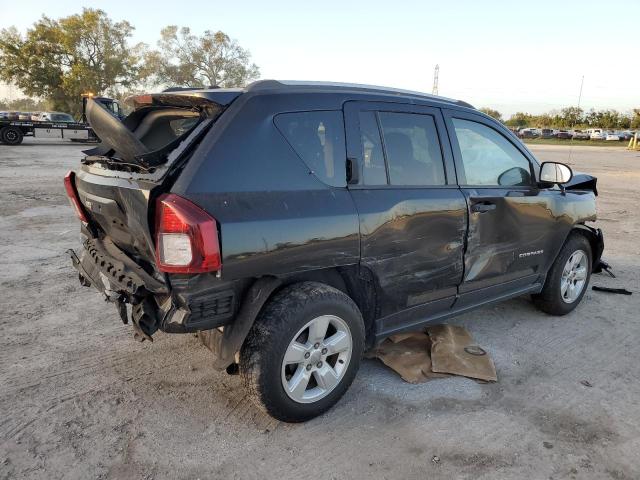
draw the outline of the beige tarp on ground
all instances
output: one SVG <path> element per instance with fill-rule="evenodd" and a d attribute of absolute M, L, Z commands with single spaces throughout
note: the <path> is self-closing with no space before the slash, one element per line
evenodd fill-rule
<path fill-rule="evenodd" d="M 485 381 L 497 381 L 495 367 L 488 353 L 477 345 L 467 330 L 460 326 L 448 325 L 438 325 L 427 328 L 427 333 L 420 332 L 396 335 L 386 340 L 368 356 L 380 359 L 386 365 L 395 371 L 406 381 L 410 383 L 421 383 L 431 379 L 445 377 L 451 375 L 458 375 Z"/>

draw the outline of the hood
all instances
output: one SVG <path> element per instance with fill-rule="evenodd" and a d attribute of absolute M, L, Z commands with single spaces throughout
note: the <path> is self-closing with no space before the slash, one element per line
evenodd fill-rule
<path fill-rule="evenodd" d="M 588 190 L 592 191 L 597 196 L 598 194 L 596 185 L 597 183 L 597 178 L 591 175 L 584 173 L 578 172 L 574 172 L 572 179 L 567 183 L 563 185 L 566 190 Z"/>

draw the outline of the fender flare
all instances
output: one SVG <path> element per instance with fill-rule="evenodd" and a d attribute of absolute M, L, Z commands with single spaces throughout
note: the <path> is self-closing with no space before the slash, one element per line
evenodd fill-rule
<path fill-rule="evenodd" d="M 241 347 L 262 308 L 272 294 L 283 283 L 280 279 L 273 277 L 262 277 L 255 281 L 249 288 L 244 296 L 243 302 L 233 323 L 224 327 L 222 331 L 217 329 L 198 331 L 198 336 L 203 344 L 214 353 L 213 367 L 218 370 L 223 370 L 235 362 L 235 354 Z"/>

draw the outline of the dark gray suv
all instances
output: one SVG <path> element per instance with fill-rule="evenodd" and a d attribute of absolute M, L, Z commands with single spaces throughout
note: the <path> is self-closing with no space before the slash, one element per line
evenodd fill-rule
<path fill-rule="evenodd" d="M 341 398 L 356 374 L 363 351 L 395 333 L 422 329 L 428 322 L 439 321 L 487 304 L 529 293 L 542 311 L 559 316 L 574 310 L 584 294 L 592 271 L 599 269 L 603 242 L 601 231 L 586 225 L 595 219 L 596 179 L 556 163 L 540 164 L 510 130 L 464 102 L 412 92 L 360 85 L 261 81 L 242 89 L 179 90 L 134 97 L 135 111 L 121 123 L 98 103 L 88 100 L 87 117 L 102 142 L 83 159 L 81 167 L 65 176 L 66 189 L 82 223 L 83 249 L 69 252 L 82 284 L 94 287 L 116 306 L 123 323 L 131 322 L 137 340 L 151 339 L 156 330 L 172 333 L 196 332 L 213 354 L 213 367 L 239 372 L 255 402 L 280 421 L 305 421 L 325 411 Z"/>

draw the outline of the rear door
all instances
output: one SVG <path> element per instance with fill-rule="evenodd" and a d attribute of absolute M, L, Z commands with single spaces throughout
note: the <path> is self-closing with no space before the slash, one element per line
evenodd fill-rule
<path fill-rule="evenodd" d="M 509 132 L 483 116 L 456 110 L 444 110 L 445 118 L 451 139 L 460 188 L 467 200 L 469 208 L 469 225 L 464 263 L 464 280 L 460 288 L 460 298 L 456 306 L 472 303 L 510 291 L 526 288 L 540 280 L 547 251 L 553 250 L 553 245 L 558 242 L 559 220 L 554 214 L 554 193 L 537 188 L 535 170 L 538 166 L 535 160 Z"/>
<path fill-rule="evenodd" d="M 358 211 L 361 237 L 361 265 L 371 270 L 379 284 L 381 312 L 378 332 L 389 332 L 407 325 L 407 309 L 411 320 L 419 321 L 426 315 L 449 309 L 453 302 L 463 273 L 463 245 L 467 221 L 467 211 L 464 197 L 456 185 L 453 159 L 440 109 L 393 103 L 347 102 L 345 109 L 347 132 L 347 153 L 352 166 L 352 176 L 349 187 Z"/>

